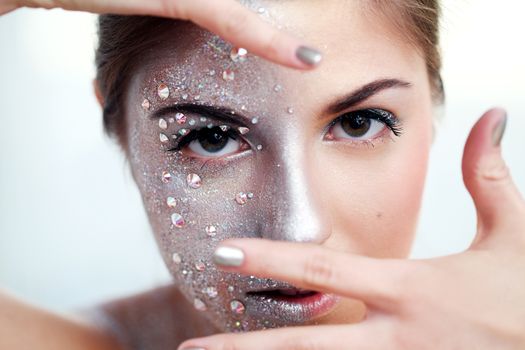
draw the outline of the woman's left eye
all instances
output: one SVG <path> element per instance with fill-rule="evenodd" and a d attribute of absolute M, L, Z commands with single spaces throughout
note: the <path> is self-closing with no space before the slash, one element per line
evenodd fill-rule
<path fill-rule="evenodd" d="M 211 128 L 205 127 L 200 129 L 191 131 L 188 135 L 181 137 L 177 146 L 170 151 L 181 151 L 189 156 L 204 158 L 219 158 L 238 153 L 247 149 L 249 149 L 249 145 L 240 136 L 237 132 L 232 129 L 223 129 L 220 127 L 215 127 Z"/>
<path fill-rule="evenodd" d="M 344 139 L 349 139 L 359 141 L 364 141 L 376 139 L 383 134 L 386 129 L 390 129 L 396 136 L 400 136 L 400 130 L 397 118 L 389 112 L 382 110 L 377 110 L 369 109 L 367 110 L 361 110 L 347 113 L 337 118 L 332 124 L 326 134 L 325 138 L 329 140 Z"/>

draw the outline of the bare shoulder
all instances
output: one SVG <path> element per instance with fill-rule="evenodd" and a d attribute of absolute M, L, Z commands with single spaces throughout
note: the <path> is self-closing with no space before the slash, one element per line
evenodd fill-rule
<path fill-rule="evenodd" d="M 184 297 L 175 286 L 166 286 L 143 293 L 118 300 L 102 305 L 94 310 L 87 313 L 91 320 L 95 322 L 98 326 L 118 339 L 124 349 L 143 350 L 170 349 L 176 349 L 179 344 L 190 338 L 213 334 L 216 331 L 208 320 L 201 316 Z"/>

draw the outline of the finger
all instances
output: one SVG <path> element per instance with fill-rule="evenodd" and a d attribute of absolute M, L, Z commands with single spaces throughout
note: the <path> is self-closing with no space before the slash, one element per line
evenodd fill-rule
<path fill-rule="evenodd" d="M 204 338 L 189 340 L 179 346 L 179 350 L 201 349 L 210 350 L 222 350 L 226 349 L 245 350 L 307 350 L 316 349 L 339 350 L 358 349 L 362 350 L 383 349 L 391 348 L 384 329 L 371 322 L 365 322 L 353 325 L 317 326 L 287 328 L 238 334 L 223 334 Z"/>
<path fill-rule="evenodd" d="M 224 242 L 217 248 L 214 254 L 214 260 L 217 265 L 228 271 L 287 281 L 298 287 L 321 292 L 332 293 L 346 297 L 359 299 L 368 305 L 385 310 L 397 308 L 407 283 L 407 279 L 413 277 L 412 262 L 406 260 L 382 259 L 377 259 L 338 252 L 315 244 L 282 242 L 254 239 L 242 239 Z"/>
<path fill-rule="evenodd" d="M 74 1 L 26 0 L 22 6 L 51 8 L 58 7 L 68 10 L 86 11 L 96 13 L 107 13 L 149 15 L 189 20 L 218 35 L 235 46 L 244 48 L 254 54 L 279 64 L 293 68 L 306 69 L 313 68 L 320 63 L 322 56 L 318 51 L 305 45 L 297 39 L 275 28 L 270 24 L 265 22 L 256 14 L 235 0 L 210 1 L 206 0 L 158 0 L 154 1 L 134 0 L 108 0 Z"/>
<path fill-rule="evenodd" d="M 509 170 L 504 161 L 501 154 L 501 139 L 505 129 L 507 117 L 505 111 L 501 109 L 492 109 L 484 114 L 472 129 L 465 146 L 462 165 L 464 182 L 474 201 L 478 216 L 478 235 L 475 242 L 480 242 L 492 232 L 500 230 L 507 232 L 516 230 L 518 231 L 523 227 L 525 214 L 525 205 L 522 198 L 511 177 Z"/>

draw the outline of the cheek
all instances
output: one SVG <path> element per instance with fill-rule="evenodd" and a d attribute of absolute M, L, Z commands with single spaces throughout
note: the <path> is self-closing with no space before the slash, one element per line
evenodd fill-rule
<path fill-rule="evenodd" d="M 416 227 L 427 168 L 429 150 L 431 143 L 431 128 L 430 117 L 424 118 L 405 129 L 405 133 L 394 142 L 389 141 L 377 147 L 355 155 L 338 149 L 332 150 L 322 157 L 321 169 L 331 169 L 332 173 L 330 177 L 334 180 L 324 185 L 324 192 L 329 199 L 324 201 L 330 204 L 333 226 L 332 245 L 344 250 L 376 257 L 405 257 L 409 254 Z"/>

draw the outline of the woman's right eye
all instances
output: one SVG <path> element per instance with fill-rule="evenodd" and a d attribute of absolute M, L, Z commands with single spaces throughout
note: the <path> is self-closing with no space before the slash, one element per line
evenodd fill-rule
<path fill-rule="evenodd" d="M 224 131 L 219 127 L 215 127 L 211 128 L 203 128 L 199 130 L 195 130 L 185 137 L 185 139 L 189 137 L 189 140 L 184 140 L 185 145 L 181 145 L 180 150 L 190 156 L 201 158 L 218 158 L 227 156 L 238 152 L 247 148 L 247 143 L 243 141 L 241 137 L 231 130 Z"/>

